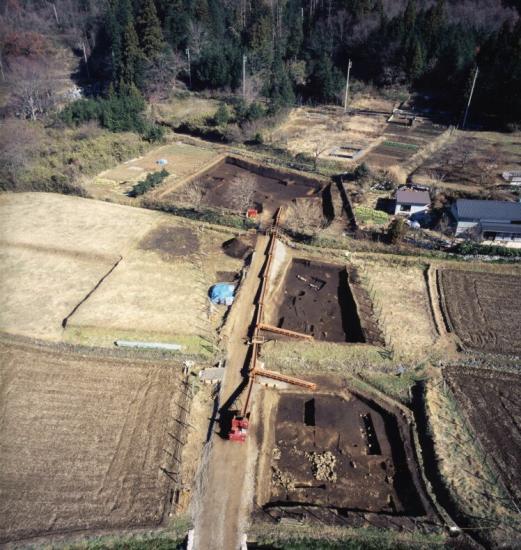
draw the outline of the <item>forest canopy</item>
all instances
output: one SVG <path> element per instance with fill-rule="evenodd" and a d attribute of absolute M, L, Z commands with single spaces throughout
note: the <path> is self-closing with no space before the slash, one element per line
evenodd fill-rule
<path fill-rule="evenodd" d="M 111 0 L 101 3 L 94 0 L 6 0 L 1 13 L 0 44 L 4 71 L 16 71 L 21 63 L 45 57 L 45 49 L 59 38 L 85 54 L 84 75 L 93 85 L 94 93 L 108 94 L 109 86 L 117 95 L 134 88 L 147 97 L 161 96 L 176 81 L 182 81 L 194 90 L 224 90 L 232 93 L 242 90 L 243 55 L 246 72 L 245 90 L 249 100 L 266 97 L 274 109 L 297 101 L 319 103 L 341 101 L 348 59 L 353 61 L 352 77 L 356 80 L 382 87 L 404 86 L 434 94 L 451 112 L 460 112 L 467 99 L 476 65 L 480 72 L 474 99 L 475 111 L 494 118 L 501 124 L 521 122 L 521 27 L 518 0 L 229 0 Z"/>

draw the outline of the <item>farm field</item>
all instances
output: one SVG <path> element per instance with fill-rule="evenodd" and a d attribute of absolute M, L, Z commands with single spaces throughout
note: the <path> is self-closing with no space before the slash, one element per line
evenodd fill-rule
<path fill-rule="evenodd" d="M 169 172 L 169 176 L 164 182 L 172 183 L 184 178 L 200 169 L 219 154 L 214 149 L 204 148 L 177 141 L 151 150 L 141 157 L 128 160 L 111 169 L 102 172 L 90 181 L 82 185 L 93 198 L 102 199 L 110 199 L 116 202 L 130 204 L 136 201 L 126 195 L 137 182 L 143 180 L 150 173 L 164 169 Z M 167 160 L 168 164 L 161 166 L 156 162 L 161 159 Z"/>
<path fill-rule="evenodd" d="M 438 282 L 445 319 L 450 330 L 455 332 L 465 347 L 478 351 L 497 353 L 516 354 L 521 353 L 521 341 L 518 335 L 521 318 L 521 278 L 517 275 L 511 275 L 443 269 L 437 272 Z"/>
<path fill-rule="evenodd" d="M 172 480 L 165 474 L 174 468 L 173 459 L 175 440 L 169 435 L 178 433 L 179 404 L 184 403 L 178 365 L 97 355 L 56 346 L 46 346 L 6 339 L 3 335 L 0 340 L 2 360 L 0 444 L 0 484 L 2 491 L 0 502 L 0 543 L 40 536 L 90 530 L 152 527 L 160 524 L 168 507 Z"/>
<path fill-rule="evenodd" d="M 397 123 L 388 123 L 385 128 L 381 142 L 368 153 L 364 160 L 369 167 L 373 169 L 386 169 L 393 166 L 404 166 L 414 155 L 422 150 L 429 145 L 445 131 L 445 127 L 437 125 L 426 119 L 422 119 L 412 127 L 403 126 Z"/>
<path fill-rule="evenodd" d="M 349 522 L 350 512 L 422 517 L 429 514 L 417 483 L 415 466 L 405 428 L 393 414 L 371 400 L 348 391 L 338 395 L 285 392 L 273 397 L 275 403 L 270 406 L 270 420 L 264 424 L 263 446 L 259 465 L 256 500 L 272 518 L 288 515 L 308 515 L 307 507 L 314 506 L 313 517 L 320 517 L 335 509 Z M 339 522 L 333 513 L 328 522 Z"/>
<path fill-rule="evenodd" d="M 220 246 L 231 237 L 230 233 L 215 230 L 161 213 L 72 197 L 39 193 L 3 195 L 0 201 L 0 212 L 3 240 L 0 246 L 3 268 L 0 277 L 4 291 L 0 297 L 0 329 L 14 334 L 97 345 L 112 345 L 116 338 L 141 339 L 151 341 L 174 341 L 177 337 L 189 353 L 211 352 L 212 332 L 224 313 L 222 309 L 208 310 L 207 290 L 211 284 L 240 270 L 243 262 L 224 254 Z"/>
<path fill-rule="evenodd" d="M 491 132 L 463 132 L 457 131 L 447 143 L 424 162 L 412 175 L 414 182 L 422 184 L 433 185 L 478 194 L 490 192 L 499 193 L 497 199 L 510 199 L 514 196 L 501 177 L 502 171 L 514 170 L 521 171 L 521 134 L 503 134 Z"/>
<path fill-rule="evenodd" d="M 313 156 L 318 148 L 321 152 L 320 158 L 327 160 L 350 163 L 350 156 L 368 147 L 383 134 L 386 124 L 386 119 L 392 110 L 392 103 L 387 112 L 379 114 L 357 114 L 345 115 L 341 107 L 306 108 L 301 107 L 292 110 L 286 121 L 272 132 L 270 136 L 270 141 L 278 144 L 293 154 L 305 153 Z"/>
<path fill-rule="evenodd" d="M 501 372 L 494 370 L 479 370 L 455 366 L 444 369 L 444 376 L 455 396 L 459 405 L 470 422 L 487 456 L 487 461 L 494 464 L 507 488 L 517 502 L 521 499 L 521 479 L 519 475 L 521 468 L 521 405 L 519 399 L 521 388 L 521 378 L 518 374 Z"/>

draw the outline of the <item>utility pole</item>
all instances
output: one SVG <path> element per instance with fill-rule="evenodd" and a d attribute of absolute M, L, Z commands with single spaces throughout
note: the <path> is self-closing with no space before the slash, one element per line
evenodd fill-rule
<path fill-rule="evenodd" d="M 349 58 L 348 62 L 347 75 L 345 92 L 344 107 L 344 114 L 346 113 L 347 109 L 348 99 L 349 93 L 349 89 L 350 71 L 352 66 L 352 62 Z"/>
<path fill-rule="evenodd" d="M 1 54 L 0 55 L 0 73 L 2 77 L 2 81 L 5 81 L 5 76 L 3 66 Z"/>
<path fill-rule="evenodd" d="M 188 60 L 188 64 L 189 80 L 189 84 L 190 90 L 192 87 L 191 66 L 190 50 L 189 48 L 186 48 L 186 53 Z"/>
<path fill-rule="evenodd" d="M 246 59 L 247 59 L 246 55 L 243 55 L 242 70 L 242 90 L 243 100 L 246 101 Z"/>
<path fill-rule="evenodd" d="M 85 41 L 82 41 L 83 56 L 87 74 L 87 77 L 90 81 L 90 73 L 88 63 L 87 53 L 86 52 Z"/>
<path fill-rule="evenodd" d="M 54 14 L 56 21 L 56 22 L 59 26 L 59 20 L 57 10 L 56 11 L 56 6 L 54 2 L 52 2 L 52 5 Z"/>
<path fill-rule="evenodd" d="M 465 127 L 467 119 L 469 109 L 473 95 L 477 78 L 479 71 L 479 69 L 476 65 L 476 70 L 474 76 L 472 85 L 467 105 L 465 111 L 464 117 L 462 125 L 462 129 L 465 129 Z"/>

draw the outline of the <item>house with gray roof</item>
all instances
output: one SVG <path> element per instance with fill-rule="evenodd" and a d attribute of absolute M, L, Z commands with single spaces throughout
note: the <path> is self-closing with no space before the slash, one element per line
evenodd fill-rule
<path fill-rule="evenodd" d="M 407 189 L 399 189 L 396 194 L 395 215 L 402 214 L 407 216 L 420 212 L 425 212 L 429 207 L 431 202 L 429 193 L 426 191 L 422 191 Z"/>
<path fill-rule="evenodd" d="M 456 228 L 455 235 L 460 237 L 471 236 L 476 236 L 486 241 L 521 242 L 521 203 L 505 201 L 458 199 L 452 206 L 451 210 L 456 222 Z"/>

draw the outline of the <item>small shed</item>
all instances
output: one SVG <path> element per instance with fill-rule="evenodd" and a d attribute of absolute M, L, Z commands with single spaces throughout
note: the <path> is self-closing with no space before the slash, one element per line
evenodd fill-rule
<path fill-rule="evenodd" d="M 401 189 L 397 191 L 396 198 L 395 215 L 406 215 L 408 216 L 420 212 L 425 212 L 429 207 L 431 202 L 429 193 L 426 191 L 422 191 L 407 189 Z"/>

